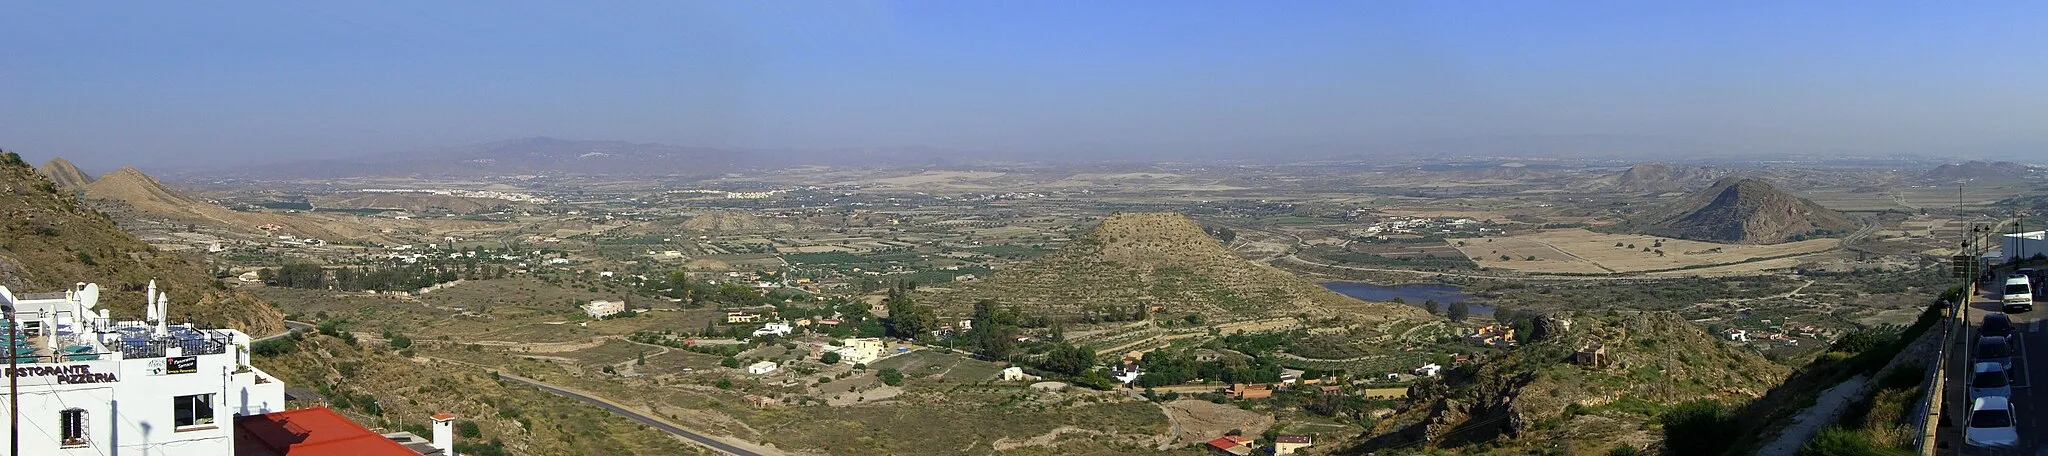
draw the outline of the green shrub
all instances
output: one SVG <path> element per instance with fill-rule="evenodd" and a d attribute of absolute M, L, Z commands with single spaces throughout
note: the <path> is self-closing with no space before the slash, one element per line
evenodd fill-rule
<path fill-rule="evenodd" d="M 1831 426 L 1822 430 L 1818 435 L 1799 450 L 1798 456 L 1911 456 L 1913 452 L 1900 449 L 1879 447 L 1871 443 L 1865 435 L 1858 431 L 1835 426 Z"/>
<path fill-rule="evenodd" d="M 1728 412 L 1720 402 L 1710 399 L 1698 399 L 1674 406 L 1660 416 L 1667 449 L 1671 449 L 1671 453 L 1679 456 L 1692 455 L 1709 456 L 1723 454 L 1731 441 L 1730 436 L 1736 435 L 1738 431 Z"/>

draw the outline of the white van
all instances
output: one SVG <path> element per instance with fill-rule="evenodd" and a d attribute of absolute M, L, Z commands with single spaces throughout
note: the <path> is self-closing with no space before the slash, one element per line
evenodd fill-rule
<path fill-rule="evenodd" d="M 2005 313 L 2019 313 L 2031 311 L 2033 294 L 2029 277 L 2022 275 L 2012 275 L 2007 277 L 2004 282 L 2001 295 L 2002 309 Z"/>

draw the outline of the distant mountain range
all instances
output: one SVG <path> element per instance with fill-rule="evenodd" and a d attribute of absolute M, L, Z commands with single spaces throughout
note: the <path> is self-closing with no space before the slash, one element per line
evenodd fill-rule
<path fill-rule="evenodd" d="M 428 149 L 351 158 L 310 160 L 241 167 L 195 174 L 214 177 L 301 178 L 392 177 L 544 175 L 668 176 L 711 175 L 741 170 L 804 165 L 928 165 L 987 159 L 995 154 L 916 147 L 884 149 L 852 149 L 809 151 L 756 149 L 733 149 L 619 141 L 572 140 L 543 137 L 532 137 L 461 146 Z"/>
<path fill-rule="evenodd" d="M 536 137 L 345 158 L 304 160 L 212 170 L 186 169 L 173 178 L 248 178 L 309 179 L 360 177 L 462 177 L 537 175 L 688 176 L 809 165 L 844 166 L 960 166 L 1041 163 L 1175 162 L 1284 163 L 1311 161 L 1381 159 L 1423 162 L 1460 157 L 1546 157 L 1560 159 L 1651 159 L 1681 155 L 1692 161 L 1720 158 L 1786 159 L 1783 154 L 1710 153 L 1725 146 L 1652 137 L 1582 135 L 1574 136 L 1491 136 L 1363 145 L 1302 144 L 1281 141 L 1135 146 L 1088 144 L 1020 150 L 970 150 L 929 147 L 853 148 L 815 150 L 728 148 L 617 141 L 576 140 Z M 1679 186 L 1620 182 L 1619 187 L 1636 187 L 1638 191 L 1685 191 L 1707 184 L 1729 169 L 1655 164 L 1639 173 L 1647 180 L 1671 180 Z M 1535 171 L 1530 169 L 1504 169 L 1483 177 L 1513 179 Z"/>

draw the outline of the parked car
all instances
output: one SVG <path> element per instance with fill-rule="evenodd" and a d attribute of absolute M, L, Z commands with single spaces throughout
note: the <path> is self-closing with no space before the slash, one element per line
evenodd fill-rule
<path fill-rule="evenodd" d="M 2018 444 L 2018 434 L 2015 426 L 2016 418 L 2007 398 L 1993 396 L 1974 399 L 1967 420 L 1966 441 L 1969 445 L 1984 447 L 2010 447 Z"/>
<path fill-rule="evenodd" d="M 1975 363 L 1970 381 L 1970 399 L 1975 399 L 1985 397 L 2011 397 L 2011 380 L 2003 366 L 1994 362 L 1980 362 Z"/>
<path fill-rule="evenodd" d="M 1973 362 L 1978 363 L 1990 362 L 2000 364 L 2005 370 L 2010 371 L 2012 367 L 2011 355 L 2012 351 L 2007 337 L 1988 336 L 1979 338 L 1974 355 Z"/>
<path fill-rule="evenodd" d="M 1978 327 L 1978 333 L 1980 337 L 2011 337 L 2013 329 L 2009 315 L 2002 313 L 1986 313 Z"/>

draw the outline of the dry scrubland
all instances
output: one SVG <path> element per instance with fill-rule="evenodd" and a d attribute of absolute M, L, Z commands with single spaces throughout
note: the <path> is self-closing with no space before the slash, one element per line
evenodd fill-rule
<path fill-rule="evenodd" d="M 1483 266 L 1532 273 L 1620 273 L 1654 271 L 1742 262 L 1757 259 L 1811 254 L 1835 249 L 1840 241 L 1835 239 L 1817 239 L 1769 245 L 1723 244 L 1675 239 L 1635 234 L 1609 234 L 1574 228 L 1550 230 L 1516 236 L 1448 240 L 1448 243 Z M 1728 266 L 1724 268 L 1755 270 L 1770 267 L 1767 261 Z M 1511 259 L 1502 260 L 1503 254 Z"/>

